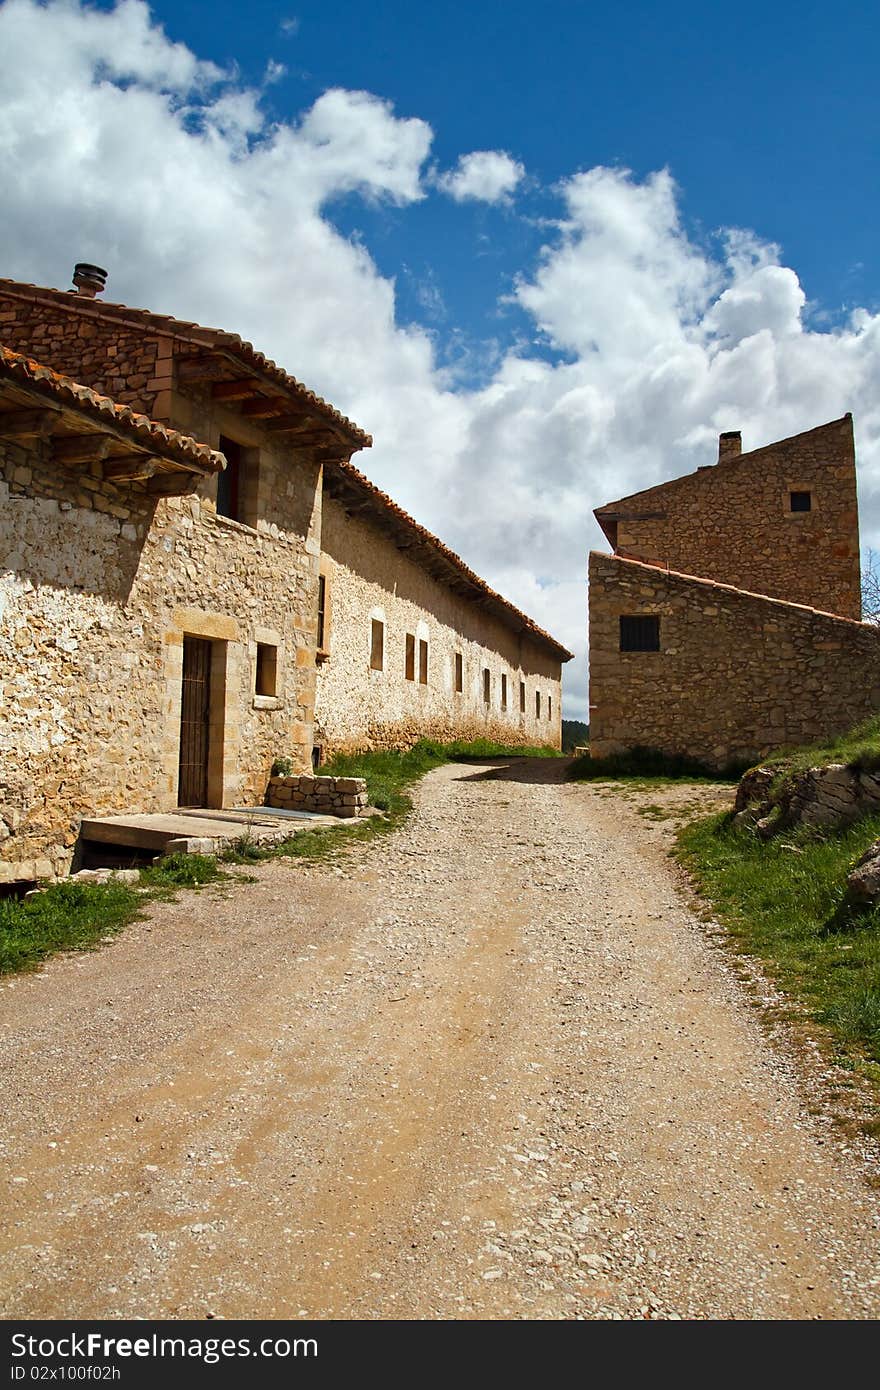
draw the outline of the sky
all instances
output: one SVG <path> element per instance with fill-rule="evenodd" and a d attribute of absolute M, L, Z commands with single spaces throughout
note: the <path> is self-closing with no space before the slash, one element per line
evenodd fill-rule
<path fill-rule="evenodd" d="M 514 0 L 422 7 L 401 0 L 173 3 L 0 0 L 0 275 L 66 289 L 75 260 L 93 261 L 109 269 L 107 298 L 238 332 L 372 433 L 374 446 L 353 461 L 507 597 L 578 654 L 565 671 L 563 715 L 587 719 L 587 554 L 606 545 L 591 514 L 593 507 L 716 460 L 718 432 L 740 428 L 746 450 L 854 412 L 863 545 L 880 549 L 880 276 L 876 256 L 880 31 L 874 7 L 863 3 L 609 4 L 548 1 L 538 10 Z"/>

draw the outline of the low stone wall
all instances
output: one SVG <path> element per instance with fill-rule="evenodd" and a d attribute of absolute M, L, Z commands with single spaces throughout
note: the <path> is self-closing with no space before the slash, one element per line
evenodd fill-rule
<path fill-rule="evenodd" d="M 265 803 L 269 806 L 286 809 L 307 811 L 347 818 L 364 815 L 368 804 L 366 781 L 360 778 L 327 776 L 298 776 L 271 777 Z"/>

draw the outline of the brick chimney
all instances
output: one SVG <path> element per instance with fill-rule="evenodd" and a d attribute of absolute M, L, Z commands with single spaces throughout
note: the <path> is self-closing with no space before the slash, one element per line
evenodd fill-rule
<path fill-rule="evenodd" d="M 104 290 L 107 277 L 107 271 L 100 267 L 87 263 L 77 263 L 74 268 L 73 283 L 79 295 L 93 299 Z"/>
<path fill-rule="evenodd" d="M 740 456 L 742 452 L 741 431 L 729 431 L 720 434 L 719 441 L 718 463 L 728 461 Z"/>

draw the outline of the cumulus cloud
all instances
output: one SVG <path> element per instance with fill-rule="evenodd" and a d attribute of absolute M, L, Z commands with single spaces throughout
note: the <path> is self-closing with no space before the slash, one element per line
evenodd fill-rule
<path fill-rule="evenodd" d="M 330 89 L 294 121 L 268 123 L 257 91 L 167 37 L 138 0 L 101 12 L 68 0 L 8 0 L 0 6 L 0 158 L 5 209 L 0 224 L 0 274 L 64 286 L 75 260 L 94 261 L 110 269 L 108 297 L 239 331 L 372 432 L 376 446 L 358 464 L 499 589 L 580 654 L 566 674 L 565 713 L 585 718 L 586 562 L 590 545 L 605 546 L 590 512 L 599 504 L 715 459 L 718 431 L 740 428 L 748 449 L 854 411 L 860 459 L 863 533 L 867 544 L 880 547 L 880 317 L 860 308 L 840 327 L 818 332 L 794 270 L 783 264 L 779 248 L 745 229 L 729 229 L 710 244 L 694 242 L 682 224 L 674 179 L 663 169 L 640 181 L 624 170 L 598 168 L 572 175 L 556 192 L 557 216 L 538 261 L 523 267 L 511 300 L 527 330 L 514 346 L 488 343 L 478 390 L 437 351 L 456 342 L 457 326 L 436 312 L 444 286 L 429 277 L 431 330 L 397 322 L 394 281 L 382 275 L 362 243 L 342 235 L 332 223 L 335 199 L 354 197 L 404 210 L 431 194 L 427 166 L 433 132 L 417 115 L 400 115 L 378 94 Z M 509 162 L 507 183 L 474 178 L 484 195 L 508 196 L 523 174 L 509 156 L 477 152 Z"/>
<path fill-rule="evenodd" d="M 475 151 L 461 156 L 453 170 L 440 174 L 436 178 L 436 186 L 456 201 L 480 201 L 492 204 L 509 203 L 513 193 L 525 175 L 524 166 L 503 151 Z"/>

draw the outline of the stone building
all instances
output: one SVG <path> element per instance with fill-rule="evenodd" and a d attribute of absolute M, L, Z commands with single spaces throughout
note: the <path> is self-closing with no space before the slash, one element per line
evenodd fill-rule
<path fill-rule="evenodd" d="M 615 553 L 590 556 L 590 663 L 591 753 L 598 758 L 638 745 L 697 758 L 712 766 L 757 759 L 770 749 L 836 735 L 880 707 L 880 631 L 860 621 L 859 538 L 852 418 L 847 417 L 743 455 L 738 432 L 720 435 L 718 463 L 599 508 L 595 514 Z"/>
<path fill-rule="evenodd" d="M 273 760 L 284 754 L 303 772 L 311 768 L 320 670 L 320 740 L 327 748 L 505 727 L 505 741 L 559 743 L 560 663 L 570 654 L 500 598 L 350 466 L 351 454 L 371 443 L 368 435 L 235 335 L 100 300 L 93 268 L 83 267 L 77 294 L 0 280 L 0 434 L 0 881 L 36 879 L 67 871 L 83 815 L 261 804 Z M 502 667 L 509 682 L 522 672 L 540 717 L 501 720 Z M 405 659 L 395 649 L 405 604 L 419 662 L 426 641 L 428 668 L 414 703 Z M 443 692 L 445 644 L 454 642 L 457 621 L 470 684 L 449 701 Z M 374 608 L 388 613 L 387 669 L 373 669 Z M 492 672 L 488 712 L 470 677 L 477 667 Z"/>

